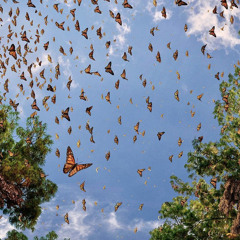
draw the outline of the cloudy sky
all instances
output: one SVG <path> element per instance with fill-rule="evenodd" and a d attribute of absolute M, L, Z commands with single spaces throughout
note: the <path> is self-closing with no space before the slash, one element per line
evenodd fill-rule
<path fill-rule="evenodd" d="M 31 238 L 36 235 L 44 235 L 50 231 L 55 230 L 61 239 L 69 237 L 73 240 L 86 239 L 148 239 L 150 230 L 160 225 L 163 221 L 158 219 L 158 212 L 163 202 L 171 200 L 175 195 L 169 183 L 169 177 L 174 174 L 186 180 L 188 176 L 183 166 L 187 161 L 187 153 L 192 150 L 191 141 L 199 136 L 204 136 L 204 142 L 217 140 L 219 133 L 219 127 L 212 114 L 214 106 L 213 101 L 219 99 L 220 95 L 218 90 L 220 81 L 227 80 L 229 73 L 234 71 L 233 65 L 238 62 L 240 38 L 238 34 L 240 18 L 240 8 L 230 8 L 230 3 L 227 11 L 221 4 L 220 0 L 190 0 L 187 6 L 178 7 L 173 1 L 158 0 L 156 8 L 151 0 L 128 0 L 133 9 L 123 8 L 122 2 L 98 0 L 98 4 L 101 14 L 93 12 L 96 7 L 90 0 L 83 0 L 80 7 L 73 1 L 54 1 L 42 0 L 42 4 L 37 0 L 32 0 L 36 8 L 27 7 L 27 0 L 15 5 L 11 0 L 2 3 L 3 11 L 0 15 L 1 19 L 1 45 L 21 44 L 23 54 L 25 42 L 19 39 L 22 25 L 28 37 L 33 37 L 29 46 L 33 52 L 26 55 L 27 65 L 21 62 L 21 68 L 16 68 L 16 73 L 10 70 L 15 61 L 11 56 L 6 74 L 2 76 L 0 90 L 4 93 L 3 83 L 9 78 L 9 91 L 6 95 L 7 103 L 10 97 L 18 102 L 22 125 L 32 112 L 31 105 L 34 100 L 30 97 L 31 91 L 29 83 L 33 78 L 37 104 L 41 110 L 38 114 L 43 122 L 48 123 L 48 132 L 54 140 L 53 150 L 47 157 L 44 169 L 49 179 L 58 184 L 59 190 L 52 201 L 43 205 L 43 213 L 39 219 L 35 232 L 24 231 Z M 91 167 L 78 173 L 70 178 L 62 172 L 66 157 L 67 146 L 72 148 L 77 163 L 94 163 Z M 0 221 L 1 232 L 0 237 L 4 237 L 7 231 L 12 228 L 5 215 Z M 46 95 L 51 97 L 56 93 L 56 104 L 48 100 L 48 112 L 42 104 L 42 100 Z M 71 120 L 61 119 L 61 111 L 68 107 L 74 108 L 69 113 Z M 120 12 L 122 21 L 121 27 L 109 14 L 110 9 L 115 15 Z M 90 142 L 90 134 L 85 128 L 87 121 L 93 129 L 93 136 L 95 143 Z M 9 23 L 13 32 L 18 34 L 9 43 L 6 36 L 9 32 Z M 85 74 L 84 70 L 90 65 L 92 73 L 98 71 L 102 76 Z M 105 72 L 105 68 L 111 60 L 114 75 Z M 12 25 L 17 6 L 20 10 L 16 26 Z M 46 82 L 42 89 L 38 88 L 44 81 L 39 74 L 44 69 Z M 61 74 L 57 80 L 55 76 L 55 67 L 59 63 Z M 211 12 L 216 5 L 218 14 L 224 10 L 224 18 Z M 48 83 L 56 87 L 55 93 L 46 90 Z M 95 61 L 89 58 L 91 44 L 93 45 Z M 214 25 L 217 38 L 210 36 L 209 31 Z M 152 105 L 152 113 L 148 110 L 146 100 L 148 96 Z M 84 101 L 79 98 L 82 88 L 88 100 Z M 81 32 L 88 27 L 88 39 L 83 38 Z M 87 212 L 82 211 L 82 199 L 86 199 Z M 64 31 L 58 28 L 54 22 L 64 23 Z M 32 79 L 26 69 L 32 62 Z M 21 93 L 17 84 L 23 84 L 26 94 Z M 113 211 L 117 202 L 123 202 L 117 212 Z M 79 186 L 84 180 L 86 193 L 80 190 Z M 70 76 L 72 80 L 71 91 L 66 86 Z M 68 212 L 70 225 L 64 222 L 64 216 Z M 90 117 L 84 110 L 93 105 Z M 96 30 L 101 27 L 102 38 L 97 37 Z M 201 54 L 201 47 L 207 43 L 205 55 Z M 157 136 L 157 132 L 165 132 L 160 142 Z M 137 169 L 146 169 L 141 177 L 137 174 Z M 39 43 L 35 44 L 37 28 L 40 36 Z M 177 89 L 179 93 L 179 102 L 173 97 Z M 21 72 L 25 72 L 26 82 L 20 79 Z M 219 81 L 214 77 L 217 72 L 223 75 Z M 163 18 L 161 12 L 165 6 L 167 18 Z M 75 30 L 76 19 L 79 21 L 80 31 Z M 139 135 L 133 128 L 139 121 Z M 127 81 L 120 76 L 125 68 Z M 109 91 L 111 104 L 104 99 Z M 162 63 L 157 62 L 156 56 L 159 51 Z M 74 20 L 69 11 L 76 8 Z M 129 62 L 121 59 L 125 51 Z M 45 52 L 43 45 L 49 41 L 49 47 Z M 178 59 L 174 60 L 173 55 L 178 49 Z M 55 154 L 57 147 L 60 151 L 60 159 Z M 110 151 L 111 155 L 107 162 L 105 154 Z M 202 101 L 196 100 L 199 94 L 203 94 Z M 52 6 L 58 2 L 58 13 Z M 115 89 L 115 83 L 120 80 L 119 89 Z M 59 52 L 60 45 L 64 49 L 65 55 Z M 128 46 L 132 46 L 132 56 L 128 52 Z M 111 41 L 110 47 L 106 49 L 106 41 Z M 179 136 L 184 142 L 178 147 Z M 122 126 L 117 122 L 120 115 L 122 120 Z M 119 140 L 118 146 L 114 141 L 115 135 Z M 198 133 L 197 126 L 200 122 L 202 127 Z M 25 19 L 26 11 L 29 15 L 30 21 Z M 60 121 L 59 125 L 55 123 L 56 115 Z M 66 131 L 72 126 L 71 136 Z M 140 204 L 144 204 L 142 211 L 138 210 Z M 183 30 L 186 23 L 188 27 L 187 33 Z M 167 159 L 174 154 L 172 163 Z M 150 42 L 153 48 L 152 52 L 148 49 Z M 154 36 L 149 33 L 154 26 Z M 184 151 L 182 157 L 178 158 L 180 151 Z M 37 87 L 36 76 L 41 84 Z M 231 17 L 235 18 L 232 25 L 230 21 Z M 166 47 L 170 41 L 171 50 Z M 71 46 L 74 53 L 68 52 Z M 9 16 L 10 8 L 14 14 Z M 42 64 L 38 66 L 37 57 Z M 146 88 L 142 83 L 146 79 Z M 212 57 L 207 59 L 207 52 Z M 47 26 L 44 19 L 47 15 Z M 138 139 L 133 142 L 134 135 Z M 195 112 L 193 118 L 190 112 Z"/>

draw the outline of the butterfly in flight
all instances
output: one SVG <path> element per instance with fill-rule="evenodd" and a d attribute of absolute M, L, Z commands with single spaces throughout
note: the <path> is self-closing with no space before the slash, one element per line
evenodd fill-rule
<path fill-rule="evenodd" d="M 77 173 L 77 172 L 87 168 L 91 166 L 93 164 L 91 163 L 83 164 L 79 164 L 75 163 L 75 161 L 73 153 L 70 147 L 71 146 L 68 146 L 67 151 L 66 158 L 66 162 L 64 166 L 63 171 L 65 174 L 68 173 L 70 174 L 68 176 L 70 177 Z"/>

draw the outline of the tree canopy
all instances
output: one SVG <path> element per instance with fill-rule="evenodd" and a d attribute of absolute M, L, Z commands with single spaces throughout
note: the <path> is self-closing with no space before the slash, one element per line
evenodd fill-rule
<path fill-rule="evenodd" d="M 188 153 L 188 161 L 185 167 L 189 173 L 189 177 L 192 182 L 184 182 L 176 176 L 171 176 L 171 184 L 174 190 L 179 195 L 170 202 L 165 202 L 159 211 L 161 219 L 165 220 L 164 224 L 150 232 L 151 236 L 151 240 L 191 239 L 209 239 L 216 240 L 229 238 L 240 239 L 240 161 L 240 82 L 240 68 L 235 67 L 235 75 L 229 74 L 229 80 L 221 82 L 220 89 L 222 100 L 215 101 L 214 116 L 221 127 L 220 137 L 218 141 L 214 142 L 202 143 L 203 136 L 193 140 L 193 147 L 194 151 Z"/>
<path fill-rule="evenodd" d="M 19 113 L 13 111 L 11 107 L 3 105 L 1 105 L 0 110 L 0 181 L 0 209 L 2 209 L 4 214 L 8 214 L 10 223 L 23 230 L 27 228 L 34 230 L 34 227 L 41 212 L 41 204 L 51 199 L 57 191 L 57 185 L 51 181 L 47 179 L 42 166 L 44 165 L 46 156 L 51 151 L 50 147 L 53 142 L 50 136 L 46 134 L 47 126 L 40 121 L 38 117 L 28 118 L 26 123 L 26 127 L 24 128 L 18 125 L 19 119 Z"/>

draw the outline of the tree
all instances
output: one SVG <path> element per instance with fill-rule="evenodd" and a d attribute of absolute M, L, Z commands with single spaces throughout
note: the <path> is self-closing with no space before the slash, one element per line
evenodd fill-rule
<path fill-rule="evenodd" d="M 214 116 L 221 127 L 220 139 L 215 142 L 202 143 L 202 137 L 193 140 L 193 152 L 188 153 L 188 163 L 184 166 L 190 174 L 189 177 L 193 181 L 191 183 L 185 182 L 175 176 L 171 176 L 171 184 L 173 188 L 179 195 L 170 202 L 165 202 L 162 206 L 159 212 L 161 218 L 165 220 L 164 224 L 158 228 L 150 232 L 151 236 L 151 240 L 190 239 L 210 239 L 215 240 L 231 238 L 240 239 L 240 103 L 240 82 L 240 68 L 235 66 L 235 75 L 229 74 L 229 81 L 220 83 L 220 89 L 222 100 L 215 101 Z"/>
<path fill-rule="evenodd" d="M 27 236 L 22 233 L 23 232 L 18 232 L 18 231 L 14 229 L 14 230 L 10 231 L 9 230 L 7 234 L 7 238 L 4 239 L 6 240 L 28 240 Z M 35 235 L 34 240 L 54 240 L 58 239 L 58 235 L 53 231 L 49 232 L 45 237 L 41 237 L 39 238 L 36 236 Z"/>
<path fill-rule="evenodd" d="M 47 179 L 42 167 L 44 165 L 46 156 L 51 151 L 50 147 L 53 142 L 48 134 L 46 134 L 47 126 L 40 121 L 38 117 L 28 118 L 26 124 L 26 128 L 18 126 L 18 112 L 13 112 L 12 108 L 1 104 L 0 113 L 0 195 L 0 209 L 2 209 L 4 214 L 8 214 L 10 223 L 23 230 L 28 227 L 33 230 L 38 218 L 41 213 L 41 204 L 51 199 L 57 191 L 57 185 Z"/>

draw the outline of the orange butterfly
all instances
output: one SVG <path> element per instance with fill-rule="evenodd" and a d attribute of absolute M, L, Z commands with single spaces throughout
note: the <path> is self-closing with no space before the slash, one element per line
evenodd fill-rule
<path fill-rule="evenodd" d="M 49 45 L 49 40 L 48 42 L 43 45 L 45 46 L 43 46 L 45 50 L 47 50 Z"/>
<path fill-rule="evenodd" d="M 31 3 L 33 2 L 30 0 L 28 0 L 28 4 L 27 2 L 28 7 L 32 7 L 35 8 L 35 5 Z"/>
<path fill-rule="evenodd" d="M 70 177 L 77 173 L 77 172 L 87 168 L 91 166 L 92 164 L 93 163 L 81 164 L 76 164 L 75 161 L 73 153 L 69 145 L 67 149 L 66 160 L 66 164 L 64 166 L 63 171 L 65 174 L 69 172 L 69 174 L 68 176 Z"/>
<path fill-rule="evenodd" d="M 75 29 L 78 31 L 80 31 L 80 27 L 78 19 L 75 24 Z"/>
<path fill-rule="evenodd" d="M 68 114 L 69 112 L 69 107 L 64 111 L 62 111 L 62 117 L 66 118 L 69 122 L 70 120 L 70 118 Z"/>
<path fill-rule="evenodd" d="M 206 43 L 205 46 L 204 44 L 201 48 L 201 52 L 203 53 L 204 56 L 205 54 L 205 49 L 207 45 Z"/>
<path fill-rule="evenodd" d="M 176 50 L 173 55 L 174 60 L 176 61 L 178 57 L 178 50 Z"/>
<path fill-rule="evenodd" d="M 10 48 L 11 49 L 8 49 L 10 55 L 16 60 L 17 58 L 16 49 L 15 51 L 15 46 L 13 43 Z"/>
<path fill-rule="evenodd" d="M 221 0 L 221 5 L 225 7 L 227 9 L 228 9 L 228 5 L 226 0 Z"/>
<path fill-rule="evenodd" d="M 120 13 L 117 13 L 116 18 L 115 16 L 115 21 L 121 25 L 122 25 L 122 22 Z"/>
<path fill-rule="evenodd" d="M 181 0 L 176 0 L 175 3 L 179 6 L 189 5 L 187 3 Z"/>
<path fill-rule="evenodd" d="M 215 37 L 216 37 L 216 35 L 214 31 L 215 31 L 215 27 L 214 25 L 210 31 L 209 29 L 209 34 Z"/>
<path fill-rule="evenodd" d="M 63 22 L 59 24 L 58 22 L 55 22 L 56 25 L 59 29 L 64 30 L 64 27 L 63 26 L 65 22 Z"/>
<path fill-rule="evenodd" d="M 141 178 L 142 176 L 142 172 L 146 170 L 144 169 L 138 169 L 137 172 L 138 173 Z"/>
<path fill-rule="evenodd" d="M 124 0 L 123 4 L 122 4 L 124 8 L 128 8 L 132 9 L 132 7 L 128 2 L 128 0 Z"/>
<path fill-rule="evenodd" d="M 210 183 L 211 183 L 214 188 L 216 189 L 217 179 L 218 178 L 212 178 Z"/>
<path fill-rule="evenodd" d="M 179 101 L 180 101 L 179 97 L 179 93 L 177 89 L 176 92 L 174 94 L 176 100 Z"/>
<path fill-rule="evenodd" d="M 99 6 L 97 6 L 94 10 L 94 12 L 101 14 L 102 13 L 100 9 L 99 10 Z"/>
<path fill-rule="evenodd" d="M 167 18 L 166 11 L 165 7 L 164 6 L 161 12 L 162 16 L 162 17 Z"/>
<path fill-rule="evenodd" d="M 107 66 L 105 68 L 105 72 L 107 72 L 111 74 L 112 75 L 114 75 L 114 73 L 111 68 L 111 62 L 109 62 Z"/>
<path fill-rule="evenodd" d="M 166 133 L 164 132 L 158 132 L 157 136 L 159 141 L 160 141 L 162 136 L 164 136 L 162 135 Z"/>
<path fill-rule="evenodd" d="M 64 217 L 64 221 L 69 224 L 68 213 L 66 213 Z"/>
<path fill-rule="evenodd" d="M 160 64 L 161 62 L 160 52 L 158 50 L 156 57 L 156 59 Z"/>
<path fill-rule="evenodd" d="M 82 36 L 84 36 L 87 40 L 88 38 L 88 34 L 87 36 L 88 28 L 87 28 L 83 31 L 82 32 Z"/>
<path fill-rule="evenodd" d="M 80 186 L 80 189 L 85 192 L 86 192 L 85 187 L 84 189 L 85 184 L 85 180 Z"/>
<path fill-rule="evenodd" d="M 116 203 L 116 204 L 114 208 L 115 208 L 115 213 L 122 204 L 122 202 L 118 202 L 120 203 Z"/>

